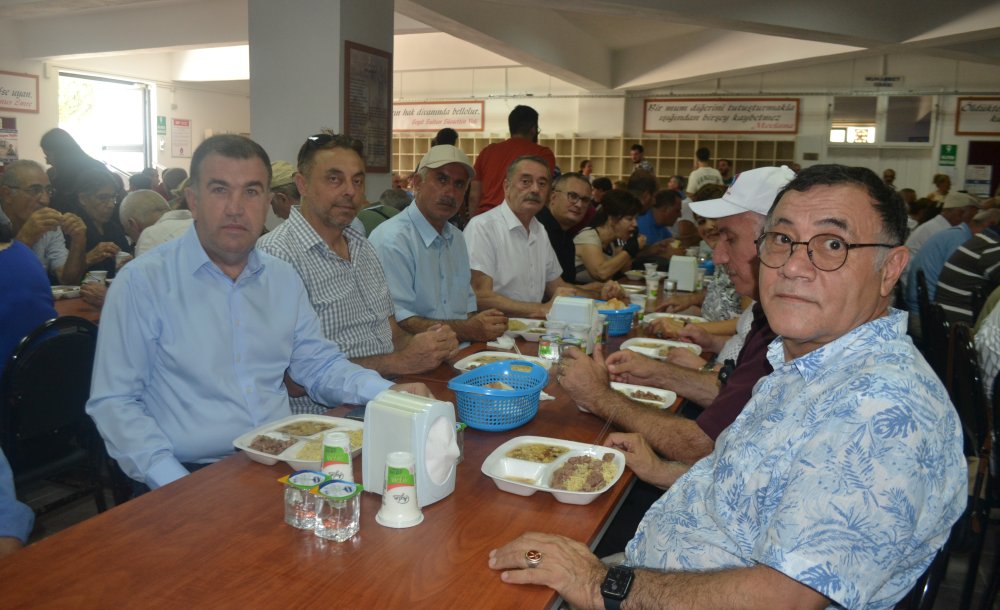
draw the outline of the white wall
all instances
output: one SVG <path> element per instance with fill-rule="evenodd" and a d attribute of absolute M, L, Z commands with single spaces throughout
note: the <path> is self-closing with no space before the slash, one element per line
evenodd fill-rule
<path fill-rule="evenodd" d="M 14 112 L 0 109 L 0 116 L 16 118 L 19 135 L 18 145 L 20 158 L 44 162 L 44 156 L 39 144 L 42 134 L 50 128 L 57 126 L 58 118 L 57 83 L 53 73 L 49 78 L 45 74 L 45 65 L 39 61 L 10 59 L 19 57 L 19 33 L 10 21 L 0 21 L 0 70 L 34 75 L 39 76 L 39 113 Z"/>

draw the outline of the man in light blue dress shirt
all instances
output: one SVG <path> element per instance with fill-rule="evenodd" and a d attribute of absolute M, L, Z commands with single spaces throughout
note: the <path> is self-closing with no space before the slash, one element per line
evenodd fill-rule
<path fill-rule="evenodd" d="M 186 195 L 195 223 L 187 233 L 126 265 L 109 291 L 102 315 L 88 413 L 93 417 L 111 455 L 130 477 L 155 489 L 188 474 L 188 465 L 210 463 L 232 452 L 232 440 L 255 427 L 291 414 L 283 378 L 286 370 L 305 387 L 308 394 L 324 404 L 363 403 L 389 387 L 430 395 L 424 384 L 393 385 L 374 372 L 349 362 L 336 345 L 324 338 L 300 277 L 289 264 L 253 249 L 263 228 L 269 201 L 270 163 L 263 148 L 242 136 L 224 135 L 206 139 L 193 154 L 191 182 Z"/>
<path fill-rule="evenodd" d="M 775 371 L 760 381 L 742 413 L 718 438 L 714 452 L 697 463 L 649 509 L 626 550 L 625 565 L 608 569 L 581 544 L 559 536 L 530 533 L 491 553 L 489 563 L 508 583 L 548 585 L 579 608 L 656 608 L 782 607 L 890 609 L 906 594 L 940 549 L 965 505 L 967 486 L 961 427 L 943 386 L 906 335 L 906 314 L 889 308 L 894 286 L 907 263 L 906 216 L 901 199 L 869 169 L 819 165 L 803 170 L 779 195 L 758 241 L 761 303 L 777 336 L 767 352 Z M 625 446 L 627 464 L 652 456 Z"/>
<path fill-rule="evenodd" d="M 422 159 L 414 175 L 415 203 L 377 227 L 370 237 L 383 266 L 395 307 L 396 320 L 404 330 L 417 334 L 443 322 L 454 330 L 460 341 L 490 341 L 507 330 L 506 317 L 497 309 L 488 309 L 478 313 L 475 293 L 472 289 L 468 252 L 463 234 L 448 222 L 462 203 L 470 181 L 474 176 L 474 169 L 464 152 L 452 145 L 433 146 Z"/>
<path fill-rule="evenodd" d="M 26 543 L 31 532 L 34 522 L 34 515 L 30 507 L 17 500 L 11 468 L 4 454 L 0 449 L 0 558 L 17 550 Z"/>

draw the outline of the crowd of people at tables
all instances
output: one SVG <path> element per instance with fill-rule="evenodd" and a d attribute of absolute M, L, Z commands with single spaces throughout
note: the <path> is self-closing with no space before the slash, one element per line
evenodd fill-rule
<path fill-rule="evenodd" d="M 704 292 L 676 295 L 662 302 L 662 311 L 701 314 L 704 324 L 656 320 L 650 332 L 697 343 L 716 357 L 706 361 L 685 350 L 671 350 L 664 363 L 632 352 L 568 351 L 555 376 L 574 401 L 602 419 L 614 411 L 617 431 L 608 437 L 640 479 L 666 492 L 641 509 L 642 521 L 625 525 L 630 540 L 618 562 L 603 563 L 581 543 L 545 534 L 527 534 L 490 553 L 489 564 L 505 582 L 547 584 L 579 608 L 629 601 L 628 607 L 655 607 L 666 598 L 715 607 L 733 596 L 751 596 L 766 608 L 774 599 L 806 606 L 892 607 L 930 563 L 966 503 L 965 463 L 957 417 L 943 388 L 906 335 L 907 315 L 891 308 L 895 285 L 914 266 L 912 225 L 932 223 L 934 210 L 951 225 L 984 220 L 936 181 L 937 206 L 908 201 L 894 186 L 894 173 L 824 164 L 809 168 L 763 167 L 732 175 L 732 164 L 699 148 L 690 176 L 669 176 L 664 189 L 639 144 L 630 151 L 635 170 L 623 184 L 594 176 L 588 161 L 575 172 L 560 172 L 551 151 L 538 144 L 538 112 L 520 105 L 509 114 L 510 139 L 485 148 L 472 164 L 450 129 L 441 131 L 413 174 L 370 204 L 366 200 L 363 143 L 325 130 L 304 140 L 295 163 L 271 160 L 261 146 L 239 135 L 205 139 L 192 156 L 190 172 L 167 170 L 168 186 L 143 173 L 126 196 L 118 179 L 58 128 L 41 140 L 49 166 L 21 160 L 6 167 L 0 185 L 0 280 L 5 292 L 0 354 L 5 360 L 20 337 L 54 314 L 49 284 L 77 284 L 88 270 L 105 269 L 115 282 L 89 288 L 84 297 L 103 308 L 90 399 L 86 407 L 112 456 L 141 492 L 167 485 L 231 452 L 233 437 L 290 413 L 318 413 L 344 402 L 364 403 L 388 387 L 430 396 L 427 386 L 390 380 L 436 368 L 465 343 L 490 341 L 505 332 L 510 316 L 544 317 L 556 296 L 626 297 L 616 278 L 648 261 L 662 266 L 692 248 L 716 263 L 715 278 Z M 696 407 L 695 417 L 657 412 L 610 389 L 611 380 L 672 389 Z M 31 511 L 16 502 L 5 460 L 0 466 L 0 536 L 17 547 L 30 533 Z M 283 221 L 269 232 L 264 227 L 269 208 Z M 972 236 L 990 235 L 994 221 Z"/>

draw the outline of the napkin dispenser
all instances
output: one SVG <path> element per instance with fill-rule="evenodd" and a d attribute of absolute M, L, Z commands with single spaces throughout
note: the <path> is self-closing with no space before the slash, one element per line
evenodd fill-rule
<path fill-rule="evenodd" d="M 696 257 L 674 255 L 670 258 L 669 273 L 669 278 L 675 282 L 677 290 L 690 292 L 694 291 L 696 283 L 698 264 Z"/>
<path fill-rule="evenodd" d="M 382 495 L 385 485 L 385 462 L 388 454 L 395 451 L 406 451 L 414 455 L 417 501 L 421 508 L 444 498 L 454 491 L 457 463 L 459 453 L 455 433 L 456 416 L 453 404 L 393 390 L 384 390 L 368 403 L 365 411 L 362 453 L 362 473 L 364 490 Z"/>
<path fill-rule="evenodd" d="M 548 321 L 560 322 L 569 325 L 587 325 L 589 329 L 584 344 L 584 349 L 588 355 L 593 353 L 595 343 L 602 331 L 595 302 L 593 299 L 577 297 L 561 296 L 555 298 L 547 316 Z M 563 336 L 569 336 L 568 331 Z"/>

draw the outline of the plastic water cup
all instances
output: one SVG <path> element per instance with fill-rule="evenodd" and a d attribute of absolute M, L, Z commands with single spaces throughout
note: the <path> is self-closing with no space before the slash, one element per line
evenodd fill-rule
<path fill-rule="evenodd" d="M 645 263 L 644 266 L 646 277 L 648 277 L 656 273 L 658 269 L 657 263 Z"/>
<path fill-rule="evenodd" d="M 323 473 L 312 471 L 298 471 L 289 476 L 284 488 L 284 522 L 299 529 L 314 529 L 316 511 L 317 497 L 310 491 L 328 478 Z"/>
<path fill-rule="evenodd" d="M 82 283 L 84 284 L 95 283 L 106 284 L 107 276 L 107 271 L 102 270 L 98 271 L 88 271 Z"/>
<path fill-rule="evenodd" d="M 361 485 L 350 481 L 333 480 L 322 484 L 317 491 L 315 523 L 314 532 L 318 537 L 339 542 L 346 541 L 358 533 L 360 526 Z"/>

